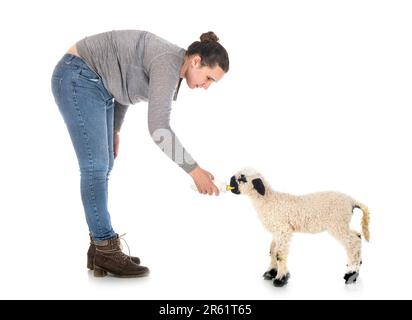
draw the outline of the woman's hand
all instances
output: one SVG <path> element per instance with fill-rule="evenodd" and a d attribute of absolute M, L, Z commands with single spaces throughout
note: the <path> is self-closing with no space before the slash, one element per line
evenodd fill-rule
<path fill-rule="evenodd" d="M 203 194 L 207 194 L 211 195 L 215 194 L 216 196 L 219 195 L 219 191 L 212 181 L 214 178 L 212 174 L 198 166 L 189 173 L 193 179 L 199 193 Z"/>
<path fill-rule="evenodd" d="M 118 156 L 120 140 L 120 135 L 118 131 L 114 131 L 113 141 L 113 145 L 114 159 Z"/>

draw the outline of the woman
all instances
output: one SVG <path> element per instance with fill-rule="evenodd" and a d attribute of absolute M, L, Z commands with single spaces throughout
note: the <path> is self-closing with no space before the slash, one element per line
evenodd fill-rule
<path fill-rule="evenodd" d="M 220 194 L 213 182 L 213 176 L 198 165 L 184 148 L 170 127 L 169 122 L 172 101 L 176 99 L 183 77 L 191 89 L 198 88 L 207 89 L 212 83 L 220 80 L 229 69 L 229 61 L 227 51 L 218 42 L 217 36 L 213 32 L 203 33 L 199 41 L 193 42 L 186 51 L 149 32 L 132 30 L 102 33 L 83 39 L 70 48 L 57 65 L 52 76 L 52 89 L 54 97 L 68 129 L 78 159 L 81 175 L 81 195 L 91 239 L 88 255 L 88 267 L 94 270 L 94 276 L 104 276 L 109 272 L 116 276 L 135 277 L 148 275 L 148 267 L 141 266 L 139 258 L 126 256 L 120 249 L 120 239 L 112 227 L 107 206 L 108 200 L 108 178 L 119 149 L 119 133 L 128 105 L 142 101 L 148 101 L 148 116 L 149 130 L 153 139 L 170 158 L 192 177 L 199 192 L 203 194 Z"/>

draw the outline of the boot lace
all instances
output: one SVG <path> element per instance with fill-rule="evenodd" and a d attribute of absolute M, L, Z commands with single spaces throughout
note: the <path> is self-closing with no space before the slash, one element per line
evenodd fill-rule
<path fill-rule="evenodd" d="M 124 254 L 122 255 L 124 255 L 124 259 L 128 259 L 127 258 L 131 261 L 132 261 L 131 256 L 130 248 L 126 240 L 123 237 L 127 234 L 125 233 L 121 234 L 123 235 L 119 235 L 119 243 L 121 251 L 123 248 L 123 246 L 121 242 L 120 241 L 120 240 L 124 241 L 125 245 L 126 244 L 128 251 L 128 255 Z"/>
<path fill-rule="evenodd" d="M 125 233 L 121 235 L 119 235 L 118 239 L 119 249 L 105 250 L 101 250 L 97 247 L 96 246 L 96 251 L 114 254 L 114 256 L 115 258 L 123 261 L 124 264 L 127 260 L 130 260 L 132 263 L 130 248 L 126 240 L 123 237 L 127 234 Z M 128 251 L 128 255 L 122 252 L 123 246 L 120 240 L 124 241 L 125 245 L 126 244 Z"/>

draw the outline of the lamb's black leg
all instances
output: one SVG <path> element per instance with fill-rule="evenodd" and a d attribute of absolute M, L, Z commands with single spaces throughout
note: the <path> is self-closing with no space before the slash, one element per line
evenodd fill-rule
<path fill-rule="evenodd" d="M 273 268 L 273 269 L 267 271 L 263 274 L 263 278 L 266 280 L 271 280 L 276 277 L 277 273 L 277 270 Z"/>
<path fill-rule="evenodd" d="M 288 283 L 288 279 L 290 278 L 290 273 L 288 273 L 279 279 L 273 279 L 273 285 L 276 287 L 282 287 Z"/>
<path fill-rule="evenodd" d="M 359 275 L 359 272 L 352 271 L 352 272 L 347 273 L 344 275 L 345 283 L 346 284 L 350 284 L 355 283 Z"/>

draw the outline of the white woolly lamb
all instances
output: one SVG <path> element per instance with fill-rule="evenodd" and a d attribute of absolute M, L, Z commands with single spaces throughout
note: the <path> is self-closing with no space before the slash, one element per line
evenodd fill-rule
<path fill-rule="evenodd" d="M 289 276 L 287 265 L 288 246 L 293 232 L 315 233 L 327 231 L 343 245 L 347 252 L 348 259 L 346 272 L 344 277 L 346 284 L 356 282 L 361 264 L 361 235 L 357 232 L 350 229 L 350 225 L 353 209 L 358 208 L 363 211 L 362 226 L 362 232 L 366 240 L 369 241 L 369 216 L 368 207 L 344 194 L 336 192 L 322 192 L 298 196 L 273 191 L 260 173 L 253 169 L 247 167 L 231 177 L 230 185 L 234 189 L 230 190 L 236 194 L 243 194 L 249 196 L 265 228 L 271 232 L 273 236 L 270 248 L 271 262 L 268 270 L 264 273 L 263 277 L 268 280 L 273 280 L 273 284 L 278 287 L 283 286 L 288 282 Z"/>

